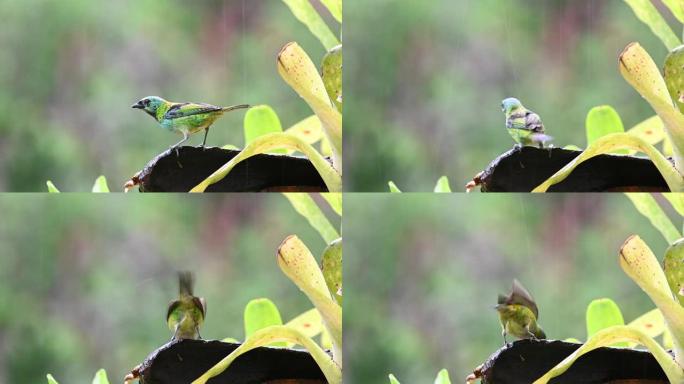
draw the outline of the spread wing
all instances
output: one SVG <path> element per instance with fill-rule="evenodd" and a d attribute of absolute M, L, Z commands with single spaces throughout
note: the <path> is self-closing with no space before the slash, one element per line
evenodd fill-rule
<path fill-rule="evenodd" d="M 212 112 L 220 111 L 223 109 L 220 107 L 208 104 L 186 103 L 174 103 L 164 115 L 164 119 L 175 119 L 185 117 Z"/>
<path fill-rule="evenodd" d="M 167 312 L 166 319 L 168 322 L 169 317 L 172 313 L 181 303 L 179 300 L 174 300 L 176 301 L 173 301 L 169 304 Z"/>
<path fill-rule="evenodd" d="M 514 279 L 512 287 L 510 296 L 506 299 L 508 299 L 508 304 L 517 304 L 522 305 L 530 309 L 534 314 L 537 319 L 539 318 L 537 305 L 534 300 L 530 294 L 522 285 L 517 279 Z"/>

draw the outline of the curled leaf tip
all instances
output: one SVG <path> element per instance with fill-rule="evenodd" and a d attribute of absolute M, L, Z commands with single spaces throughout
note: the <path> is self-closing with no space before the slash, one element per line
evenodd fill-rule
<path fill-rule="evenodd" d="M 276 254 L 277 258 L 278 259 L 284 262 L 287 262 L 285 258 L 283 257 L 282 252 L 283 247 L 290 241 L 290 239 L 298 237 L 295 235 L 289 235 L 284 239 L 278 247 L 277 250 Z"/>
<path fill-rule="evenodd" d="M 288 42 L 281 48 L 277 56 L 277 61 L 280 66 L 284 67 L 284 64 L 281 59 L 282 56 L 285 52 L 291 45 L 296 44 L 295 42 Z"/>
<path fill-rule="evenodd" d="M 621 259 L 627 263 L 629 263 L 629 261 L 626 257 L 624 253 L 625 247 L 630 246 L 633 239 L 637 239 L 640 237 L 637 235 L 630 235 L 624 242 L 621 246 L 619 250 L 619 255 Z"/>

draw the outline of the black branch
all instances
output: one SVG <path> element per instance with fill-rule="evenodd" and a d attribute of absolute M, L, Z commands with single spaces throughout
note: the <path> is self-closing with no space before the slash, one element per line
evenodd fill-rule
<path fill-rule="evenodd" d="M 655 166 L 649 159 L 633 156 L 604 154 L 591 158 L 575 168 L 565 180 L 550 187 L 548 192 L 582 192 L 619 191 L 670 192 L 667 184 Z M 560 148 L 542 149 L 531 147 L 523 147 L 519 149 L 513 149 L 499 156 L 474 180 L 475 184 L 480 185 L 483 192 L 529 192 L 547 179 L 579 155 L 580 151 L 568 150 Z"/>
<path fill-rule="evenodd" d="M 327 192 L 324 182 L 308 158 L 282 155 L 259 154 L 238 163 L 225 178 L 207 188 L 206 192 L 255 192 L 268 191 L 281 192 L 286 191 L 299 192 Z M 153 159 L 125 185 L 127 189 L 138 185 L 141 192 L 187 192 L 205 179 L 238 154 L 238 150 L 230 150 L 214 147 L 210 148 L 190 147 L 178 147 L 178 156 L 175 150 L 167 150 Z"/>
<path fill-rule="evenodd" d="M 221 374 L 208 381 L 213 384 L 257 384 L 282 381 L 312 384 L 327 383 L 322 372 L 309 353 L 305 351 L 280 348 L 260 347 L 245 353 L 239 357 Z M 198 378 L 218 362 L 241 345 L 216 341 L 192 340 L 182 340 L 180 341 L 171 341 L 150 354 L 139 368 L 141 384 L 187 384 Z"/>
<path fill-rule="evenodd" d="M 592 351 L 582 356 L 563 374 L 550 381 L 555 384 L 573 384 L 577 383 L 592 384 L 627 381 L 632 382 L 647 382 L 651 384 L 668 383 L 667 377 L 653 356 L 646 351 L 621 348 L 613 348 L 603 347 Z M 506 384 L 529 384 L 539 378 L 581 346 L 581 344 L 558 341 L 536 340 L 520 340 L 493 353 L 479 369 L 483 384 L 489 383 Z"/>

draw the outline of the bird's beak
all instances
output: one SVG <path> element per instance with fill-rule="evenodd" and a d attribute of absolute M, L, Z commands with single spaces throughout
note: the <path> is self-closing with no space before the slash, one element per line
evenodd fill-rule
<path fill-rule="evenodd" d="M 142 101 L 138 101 L 138 102 L 132 105 L 131 108 L 138 109 L 144 109 L 144 105 L 143 105 Z"/>

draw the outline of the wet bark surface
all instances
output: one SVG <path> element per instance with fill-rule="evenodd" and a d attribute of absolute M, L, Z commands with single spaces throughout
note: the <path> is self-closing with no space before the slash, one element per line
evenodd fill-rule
<path fill-rule="evenodd" d="M 585 383 L 583 384 L 622 382 L 637 383 L 668 383 L 667 377 L 651 354 L 645 351 L 622 348 L 599 348 L 582 356 L 563 374 L 550 381 L 555 384 L 568 384 Z M 503 347 L 490 356 L 481 368 L 482 383 L 499 384 L 527 384 L 532 383 L 580 347 L 581 344 L 558 341 L 536 340 L 521 340 Z"/>
<path fill-rule="evenodd" d="M 633 191 L 668 192 L 669 188 L 653 163 L 647 158 L 619 155 L 599 155 L 582 163 L 563 181 L 550 187 L 548 192 L 576 192 Z M 579 155 L 580 151 L 561 149 L 562 148 L 542 149 L 531 147 L 523 147 L 519 149 L 513 149 L 497 157 L 475 180 L 483 192 L 529 192 L 547 179 Z"/>
<path fill-rule="evenodd" d="M 229 368 L 221 374 L 208 381 L 213 384 L 229 383 L 234 384 L 286 383 L 327 383 L 322 372 L 309 353 L 305 351 L 280 348 L 261 347 L 248 352 L 237 358 Z M 140 382 L 146 384 L 187 384 L 196 379 L 238 347 L 240 344 L 198 340 L 171 341 L 150 354 L 139 369 L 141 375 Z"/>
<path fill-rule="evenodd" d="M 282 192 L 323 192 L 327 191 L 325 184 L 311 162 L 307 158 L 282 155 L 260 154 L 239 162 L 225 178 L 207 188 L 206 192 L 261 192 L 265 191 Z M 165 151 L 153 159 L 127 183 L 126 188 L 138 186 L 141 192 L 187 192 L 205 179 L 238 154 L 238 150 L 228 150 L 220 148 L 180 147 L 177 151 Z"/>

